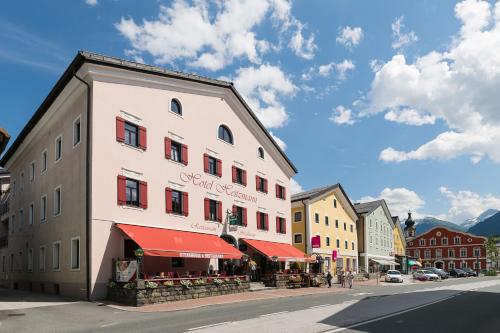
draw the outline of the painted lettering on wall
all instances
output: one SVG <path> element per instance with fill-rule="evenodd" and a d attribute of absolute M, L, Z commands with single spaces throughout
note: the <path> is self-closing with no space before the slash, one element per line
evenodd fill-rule
<path fill-rule="evenodd" d="M 233 187 L 235 186 L 231 184 L 221 184 L 213 180 L 203 179 L 202 174 L 181 172 L 180 175 L 180 180 L 186 183 L 190 183 L 196 186 L 203 188 L 207 190 L 214 190 L 219 193 L 236 198 L 250 202 L 257 203 L 257 197 L 241 192 Z"/>
<path fill-rule="evenodd" d="M 217 231 L 218 227 L 215 225 L 206 225 L 198 223 L 192 223 L 191 226 L 192 229 L 195 229 L 205 231 L 210 231 L 212 232 Z"/>

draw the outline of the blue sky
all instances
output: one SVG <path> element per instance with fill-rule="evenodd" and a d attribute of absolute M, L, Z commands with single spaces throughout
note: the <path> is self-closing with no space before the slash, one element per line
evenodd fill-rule
<path fill-rule="evenodd" d="M 0 97 L 2 101 L 0 124 L 16 137 L 78 50 L 82 49 L 233 81 L 266 126 L 286 147 L 286 152 L 299 169 L 296 187 L 307 189 L 340 181 L 353 201 L 382 197 L 388 200 L 392 213 L 403 215 L 409 208 L 419 215 L 431 215 L 457 222 L 476 216 L 488 208 L 500 208 L 500 133 L 500 98 L 497 93 L 500 80 L 500 26 L 500 4 L 476 0 L 456 1 L 290 1 L 284 0 L 223 1 L 170 1 L 90 0 L 57 1 L 41 0 L 31 3 L 19 1 L 5 3 L 0 14 Z"/>

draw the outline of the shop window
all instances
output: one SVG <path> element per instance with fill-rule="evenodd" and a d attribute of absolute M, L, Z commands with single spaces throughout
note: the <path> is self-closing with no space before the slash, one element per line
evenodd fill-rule
<path fill-rule="evenodd" d="M 170 105 L 170 111 L 179 115 L 182 115 L 182 107 L 180 102 L 176 99 L 172 99 Z"/>
<path fill-rule="evenodd" d="M 218 138 L 230 144 L 233 144 L 233 137 L 231 132 L 228 127 L 224 125 L 220 125 L 218 131 Z"/>
<path fill-rule="evenodd" d="M 247 182 L 247 176 L 246 171 L 238 167 L 234 166 L 232 166 L 232 182 L 235 183 L 245 186 L 246 186 Z"/>

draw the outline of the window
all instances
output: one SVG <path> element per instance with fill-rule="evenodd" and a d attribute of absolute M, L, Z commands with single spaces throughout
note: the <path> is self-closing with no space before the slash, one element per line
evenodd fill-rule
<path fill-rule="evenodd" d="M 71 269 L 78 270 L 80 267 L 80 237 L 76 237 L 71 239 Z"/>
<path fill-rule="evenodd" d="M 22 272 L 23 266 L 23 252 L 21 251 L 18 252 L 19 262 L 18 261 L 19 265 L 18 270 L 20 272 Z"/>
<path fill-rule="evenodd" d="M 2 273 L 5 273 L 6 271 L 6 258 L 4 254 L 2 257 Z"/>
<path fill-rule="evenodd" d="M 276 217 L 276 229 L 277 233 L 286 234 L 286 219 L 282 217 Z"/>
<path fill-rule="evenodd" d="M 43 174 L 47 169 L 47 150 L 44 150 L 41 155 L 41 173 Z"/>
<path fill-rule="evenodd" d="M 455 268 L 455 266 L 454 261 L 453 263 L 452 261 L 448 263 L 448 267 L 450 271 L 451 270 Z"/>
<path fill-rule="evenodd" d="M 315 223 L 319 223 L 319 214 L 317 213 L 315 213 Z"/>
<path fill-rule="evenodd" d="M 353 230 L 353 226 L 351 223 L 350 227 L 350 231 L 352 234 Z"/>
<path fill-rule="evenodd" d="M 420 252 L 417 248 L 417 250 L 414 250 L 414 255 L 416 258 L 420 258 Z"/>
<path fill-rule="evenodd" d="M 453 249 L 448 249 L 448 257 L 453 258 L 455 257 L 455 250 Z"/>
<path fill-rule="evenodd" d="M 344 221 L 343 228 L 346 232 L 347 228 L 347 225 Z"/>
<path fill-rule="evenodd" d="M 30 169 L 29 176 L 30 182 L 33 182 L 35 177 L 35 161 L 32 161 L 30 165 Z"/>
<path fill-rule="evenodd" d="M 339 226 L 339 221 L 337 220 L 335 220 L 335 227 L 338 228 Z"/>
<path fill-rule="evenodd" d="M 19 229 L 21 229 L 22 225 L 24 222 L 24 209 L 20 209 L 19 212 Z"/>
<path fill-rule="evenodd" d="M 467 249 L 465 248 L 460 248 L 460 257 L 467 257 Z"/>
<path fill-rule="evenodd" d="M 61 185 L 54 190 L 54 216 L 60 215 L 61 213 Z"/>
<path fill-rule="evenodd" d="M 171 157 L 170 159 L 177 162 L 181 162 L 182 160 L 181 156 L 182 152 L 182 146 L 178 142 L 172 141 L 171 142 Z"/>
<path fill-rule="evenodd" d="M 454 239 L 454 244 L 457 245 L 461 244 L 461 240 L 460 236 L 455 236 Z"/>
<path fill-rule="evenodd" d="M 430 241 L 430 246 L 435 246 L 436 244 L 436 239 L 435 238 L 431 238 Z"/>
<path fill-rule="evenodd" d="M 52 269 L 56 271 L 60 270 L 60 250 L 61 242 L 59 241 L 53 243 L 52 252 Z"/>
<path fill-rule="evenodd" d="M 330 237 L 328 236 L 326 236 L 326 246 L 330 246 Z"/>
<path fill-rule="evenodd" d="M 267 193 L 268 192 L 267 179 L 263 178 L 259 176 L 256 176 L 256 190 L 263 193 Z"/>
<path fill-rule="evenodd" d="M 334 198 L 333 203 L 334 208 L 337 208 L 337 200 L 335 199 Z"/>
<path fill-rule="evenodd" d="M 81 125 L 80 116 L 74 120 L 73 125 L 73 147 L 77 146 L 80 143 L 81 139 Z"/>
<path fill-rule="evenodd" d="M 297 222 L 301 221 L 302 219 L 302 212 L 295 212 L 294 215 L 294 221 Z"/>
<path fill-rule="evenodd" d="M 474 262 L 474 269 L 481 269 L 481 267 L 480 262 L 476 262 L 478 261 Z"/>
<path fill-rule="evenodd" d="M 205 220 L 222 222 L 222 203 L 218 201 L 206 198 L 205 199 Z"/>
<path fill-rule="evenodd" d="M 13 272 L 14 270 L 14 254 L 11 254 L 10 257 L 10 272 Z"/>
<path fill-rule="evenodd" d="M 138 126 L 135 125 L 127 122 L 125 122 L 124 127 L 124 131 L 125 135 L 124 140 L 125 144 L 132 146 L 137 147 L 139 146 L 138 133 Z"/>
<path fill-rule="evenodd" d="M 41 222 L 45 222 L 46 221 L 47 205 L 47 196 L 45 195 L 44 194 L 41 198 L 40 215 L 40 220 Z"/>
<path fill-rule="evenodd" d="M 294 234 L 294 243 L 299 244 L 303 243 L 302 242 L 302 234 Z"/>
<path fill-rule="evenodd" d="M 11 233 L 14 233 L 15 225 L 15 215 L 12 215 L 10 221 L 11 219 Z"/>
<path fill-rule="evenodd" d="M 172 99 L 170 105 L 170 111 L 179 115 L 182 115 L 182 108 L 180 102 L 176 99 Z"/>
<path fill-rule="evenodd" d="M 339 248 L 340 248 L 340 240 L 338 239 L 336 239 L 336 247 Z"/>
<path fill-rule="evenodd" d="M 126 204 L 132 206 L 139 206 L 139 182 L 136 180 L 128 179 L 127 177 L 126 182 Z"/>
<path fill-rule="evenodd" d="M 264 151 L 262 147 L 259 147 L 258 150 L 258 157 L 262 159 L 264 159 Z"/>
<path fill-rule="evenodd" d="M 473 253 L 474 253 L 474 257 L 480 257 L 481 255 L 481 249 L 479 248 L 474 248 Z"/>
<path fill-rule="evenodd" d="M 278 184 L 276 184 L 276 196 L 277 198 L 285 200 L 286 198 L 286 191 L 285 187 Z"/>
<path fill-rule="evenodd" d="M 257 229 L 262 230 L 268 230 L 268 216 L 266 213 L 260 212 L 257 211 Z"/>
<path fill-rule="evenodd" d="M 443 237 L 441 240 L 441 244 L 444 245 L 448 245 L 448 239 L 447 237 Z"/>
<path fill-rule="evenodd" d="M 233 206 L 233 216 L 234 214 L 237 218 L 236 226 L 237 225 L 242 226 L 246 226 L 246 208 L 234 205 Z"/>
<path fill-rule="evenodd" d="M 42 272 L 46 271 L 45 270 L 45 261 L 46 259 L 45 248 L 46 250 L 45 246 L 41 246 L 39 250 L 39 270 Z"/>
<path fill-rule="evenodd" d="M 467 262 L 463 261 L 462 263 L 461 261 L 461 268 L 467 268 Z"/>
<path fill-rule="evenodd" d="M 325 226 L 329 226 L 329 217 L 327 216 L 325 216 Z"/>
<path fill-rule="evenodd" d="M 424 253 L 424 258 L 429 259 L 431 258 L 431 251 L 429 250 L 425 250 Z"/>
<path fill-rule="evenodd" d="M 30 203 L 29 206 L 28 212 L 29 218 L 29 225 L 32 225 L 34 220 L 34 203 Z"/>
<path fill-rule="evenodd" d="M 222 176 L 222 161 L 206 154 L 204 154 L 204 171 L 207 173 L 220 177 Z"/>
<path fill-rule="evenodd" d="M 429 268 L 432 267 L 430 263 L 428 262 L 425 263 L 425 268 Z"/>
<path fill-rule="evenodd" d="M 189 212 L 188 211 L 188 193 L 175 190 L 166 187 L 166 212 L 175 214 L 179 215 L 188 216 Z"/>
<path fill-rule="evenodd" d="M 33 250 L 34 249 L 30 248 L 28 250 L 28 259 L 27 268 L 28 272 L 32 272 L 33 270 Z"/>
<path fill-rule="evenodd" d="M 185 259 L 183 258 L 174 258 L 176 257 L 172 258 L 172 267 L 175 268 L 183 268 L 185 265 Z"/>
<path fill-rule="evenodd" d="M 232 166 L 232 182 L 235 183 L 245 186 L 246 186 L 247 182 L 247 180 L 246 171 L 238 167 L 234 166 Z"/>
<path fill-rule="evenodd" d="M 353 252 L 355 249 L 355 243 L 353 242 L 351 243 L 352 247 Z"/>
<path fill-rule="evenodd" d="M 345 249 L 348 249 L 348 242 L 346 239 L 344 246 L 345 244 Z"/>
<path fill-rule="evenodd" d="M 426 242 L 425 243 L 425 239 L 420 239 L 419 242 L 420 247 L 421 246 L 425 246 Z"/>
<path fill-rule="evenodd" d="M 62 157 L 62 136 L 58 136 L 56 139 L 55 144 L 55 161 L 57 161 L 61 159 Z"/>
<path fill-rule="evenodd" d="M 435 254 L 436 258 L 442 258 L 442 249 L 436 249 L 436 250 Z"/>
<path fill-rule="evenodd" d="M 230 144 L 233 144 L 233 137 L 231 132 L 228 127 L 224 125 L 220 125 L 218 131 L 218 138 Z"/>

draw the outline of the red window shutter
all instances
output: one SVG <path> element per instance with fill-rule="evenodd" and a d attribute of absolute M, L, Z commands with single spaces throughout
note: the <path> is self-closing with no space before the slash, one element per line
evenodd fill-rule
<path fill-rule="evenodd" d="M 267 179 L 263 179 L 264 185 L 264 192 L 267 193 L 268 193 L 268 183 Z"/>
<path fill-rule="evenodd" d="M 139 195 L 140 207 L 144 209 L 146 209 L 148 206 L 147 187 L 147 182 L 141 181 L 139 183 Z"/>
<path fill-rule="evenodd" d="M 264 220 L 265 224 L 265 230 L 269 230 L 269 227 L 268 214 L 264 214 L 265 222 Z"/>
<path fill-rule="evenodd" d="M 168 188 L 166 188 L 165 191 L 166 209 L 167 214 L 168 213 L 172 213 L 173 210 L 172 205 L 172 189 Z"/>
<path fill-rule="evenodd" d="M 235 183 L 237 179 L 237 168 L 234 166 L 232 166 L 232 182 Z"/>
<path fill-rule="evenodd" d="M 171 139 L 166 137 L 165 138 L 164 140 L 165 144 L 165 158 L 167 159 L 171 159 Z"/>
<path fill-rule="evenodd" d="M 234 205 L 232 207 L 232 214 L 235 215 L 237 214 L 237 207 L 238 206 Z"/>
<path fill-rule="evenodd" d="M 279 186 L 277 183 L 275 186 L 276 196 L 276 198 L 279 198 Z"/>
<path fill-rule="evenodd" d="M 205 216 L 205 220 L 210 220 L 210 200 L 207 198 L 205 198 L 204 201 L 204 208 Z"/>
<path fill-rule="evenodd" d="M 119 175 L 118 174 L 117 181 L 117 195 L 118 205 L 126 205 L 126 177 Z"/>
<path fill-rule="evenodd" d="M 247 177 L 246 170 L 242 170 L 242 174 L 243 184 L 245 187 L 247 184 Z"/>
<path fill-rule="evenodd" d="M 282 233 L 286 234 L 287 230 L 286 232 L 286 220 L 287 219 L 283 218 L 283 228 Z"/>
<path fill-rule="evenodd" d="M 218 222 L 222 222 L 222 202 L 218 201 L 217 204 L 217 220 Z"/>
<path fill-rule="evenodd" d="M 286 187 L 282 187 L 283 195 L 283 199 L 287 200 L 286 199 Z"/>
<path fill-rule="evenodd" d="M 222 161 L 219 159 L 217 159 L 217 175 L 220 177 L 222 177 Z"/>
<path fill-rule="evenodd" d="M 276 232 L 279 233 L 280 233 L 280 223 L 279 223 L 280 221 L 278 215 L 276 218 Z"/>
<path fill-rule="evenodd" d="M 182 195 L 182 213 L 184 216 L 188 216 L 189 214 L 189 203 L 188 194 L 187 192 L 183 192 Z"/>
<path fill-rule="evenodd" d="M 207 173 L 209 172 L 209 158 L 207 154 L 204 154 L 204 172 Z"/>
<path fill-rule="evenodd" d="M 141 126 L 139 126 L 139 148 L 145 150 L 147 149 L 147 137 L 146 128 Z"/>
<path fill-rule="evenodd" d="M 258 210 L 256 213 L 256 217 L 257 229 L 260 229 L 260 213 Z"/>
<path fill-rule="evenodd" d="M 246 228 L 247 224 L 247 208 L 243 208 L 243 226 L 245 226 Z"/>
<path fill-rule="evenodd" d="M 256 176 L 256 190 L 259 191 L 260 189 L 260 185 L 259 187 L 260 183 L 260 177 L 258 176 Z"/>
<path fill-rule="evenodd" d="M 188 164 L 188 146 L 183 144 L 182 147 L 182 151 L 181 155 L 182 159 L 182 163 L 187 166 Z"/>
<path fill-rule="evenodd" d="M 125 140 L 125 123 L 124 119 L 120 117 L 116 117 L 116 140 L 119 142 L 124 142 Z"/>

